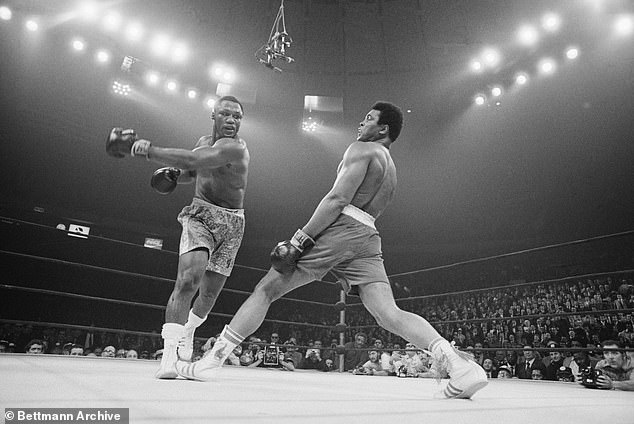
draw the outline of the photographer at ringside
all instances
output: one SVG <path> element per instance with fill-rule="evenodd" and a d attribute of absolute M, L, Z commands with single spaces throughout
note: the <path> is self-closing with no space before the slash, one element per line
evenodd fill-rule
<path fill-rule="evenodd" d="M 596 378 L 596 384 L 598 388 L 615 390 L 634 391 L 634 366 L 631 359 L 624 350 L 624 346 L 621 342 L 613 340 L 607 340 L 602 342 L 603 356 L 604 359 L 598 362 L 596 366 L 596 370 L 600 370 L 601 374 Z"/>

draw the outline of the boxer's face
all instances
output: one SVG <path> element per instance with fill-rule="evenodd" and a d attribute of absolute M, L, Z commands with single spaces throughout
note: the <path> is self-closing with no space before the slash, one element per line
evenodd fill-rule
<path fill-rule="evenodd" d="M 363 121 L 360 122 L 358 130 L 357 141 L 372 141 L 377 140 L 384 137 L 387 133 L 387 125 L 379 125 L 378 121 L 380 117 L 380 111 L 376 110 L 372 110 L 367 113 Z"/>
<path fill-rule="evenodd" d="M 242 110 L 239 104 L 228 100 L 224 100 L 214 107 L 214 126 L 219 139 L 226 137 L 232 138 L 237 136 L 243 116 Z"/>

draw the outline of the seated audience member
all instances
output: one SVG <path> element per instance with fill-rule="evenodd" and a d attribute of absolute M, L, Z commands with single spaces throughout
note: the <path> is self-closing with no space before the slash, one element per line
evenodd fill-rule
<path fill-rule="evenodd" d="M 575 378 L 571 369 L 571 368 L 565 366 L 561 366 L 558 370 L 556 374 L 556 377 L 557 381 L 566 382 L 574 382 Z"/>
<path fill-rule="evenodd" d="M 634 367 L 630 358 L 625 352 L 623 344 L 614 340 L 607 340 L 601 343 L 603 350 L 603 359 L 597 363 L 596 369 L 601 371 L 602 375 L 597 378 L 597 385 L 601 388 L 615 390 L 634 391 Z"/>
<path fill-rule="evenodd" d="M 110 345 L 104 348 L 101 354 L 102 357 L 114 358 L 116 354 L 116 350 L 114 346 Z"/>
<path fill-rule="evenodd" d="M 138 354 L 136 350 L 132 349 L 131 349 L 127 351 L 126 354 L 125 358 L 130 359 L 138 359 Z"/>
<path fill-rule="evenodd" d="M 550 360 L 545 370 L 545 380 L 557 381 L 557 373 L 559 368 L 563 366 L 564 359 L 560 351 L 550 351 L 549 356 Z M 558 344 L 555 342 L 550 342 L 549 347 L 557 348 Z"/>
<path fill-rule="evenodd" d="M 70 350 L 69 355 L 72 356 L 84 356 L 84 349 L 82 346 L 78 345 L 73 345 Z"/>
<path fill-rule="evenodd" d="M 364 375 L 383 376 L 387 376 L 388 372 L 382 368 L 380 358 L 380 353 L 376 350 L 372 350 L 368 352 L 369 359 L 365 363 L 358 367 L 352 370 L 352 373 L 356 375 Z"/>
<path fill-rule="evenodd" d="M 504 379 L 509 378 L 507 379 L 513 378 L 513 374 L 511 369 L 508 366 L 504 365 L 498 369 L 497 377 L 496 378 L 500 379 Z"/>
<path fill-rule="evenodd" d="M 34 339 L 30 341 L 29 341 L 25 347 L 25 352 L 28 354 L 43 354 L 44 352 L 44 346 L 45 346 L 43 341 L 39 339 Z"/>

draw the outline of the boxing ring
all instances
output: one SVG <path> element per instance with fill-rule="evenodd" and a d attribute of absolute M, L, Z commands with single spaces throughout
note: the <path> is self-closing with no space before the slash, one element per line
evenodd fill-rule
<path fill-rule="evenodd" d="M 471 400 L 440 400 L 433 397 L 439 387 L 434 379 L 408 379 L 389 377 L 368 377 L 308 370 L 285 371 L 240 367 L 225 367 L 220 370 L 217 381 L 203 383 L 186 380 L 157 380 L 152 377 L 158 363 L 151 361 L 84 357 L 78 358 L 53 355 L 31 355 L 9 354 L 0 358 L 0 373 L 3 377 L 1 393 L 2 407 L 43 408 L 129 408 L 130 423 L 340 423 L 446 422 L 480 424 L 493 422 L 506 423 L 576 424 L 589 423 L 631 424 L 634 413 L 633 394 L 628 392 L 591 390 L 575 384 L 545 381 L 493 380 Z"/>
<path fill-rule="evenodd" d="M 307 423 L 329 422 L 334 423 L 437 422 L 478 423 L 500 422 L 553 424 L 566 423 L 590 423 L 631 424 L 634 420 L 634 405 L 632 392 L 593 390 L 571 383 L 544 381 L 490 379 L 489 384 L 471 400 L 447 400 L 434 397 L 441 387 L 435 379 L 357 376 L 346 372 L 324 372 L 299 369 L 293 372 L 271 369 L 226 366 L 218 372 L 218 380 L 204 383 L 186 380 L 157 380 L 153 377 L 159 362 L 152 360 L 8 353 L 0 355 L 0 404 L 2 408 L 129 408 L 130 422 Z M 144 319 L 155 329 L 162 325 L 164 307 L 159 302 L 166 300 L 174 281 L 167 277 L 173 270 L 158 268 L 152 270 L 134 269 L 142 261 L 125 259 L 146 255 L 149 262 L 170 257 L 175 264 L 174 252 L 158 251 L 95 236 L 77 240 L 54 228 L 3 217 L 0 227 L 3 240 L 13 240 L 0 246 L 0 254 L 12 264 L 4 269 L 0 286 L 9 313 L 24 313 L 22 304 L 11 310 L 9 303 L 18 303 L 26 295 L 37 309 L 45 305 L 54 312 L 56 299 L 67 298 L 77 303 L 76 314 L 68 316 L 68 322 L 46 320 L 44 314 L 40 325 L 138 335 L 159 339 L 157 332 L 143 326 Z M 335 282 L 312 282 L 310 290 L 301 288 L 276 302 L 278 309 L 265 322 L 267 329 L 294 328 L 319 330 L 324 334 L 339 334 L 341 344 L 353 334 L 377 325 L 348 325 L 344 319 L 363 313 L 358 298 L 343 298 Z M 264 270 L 238 266 L 210 316 L 213 323 L 199 329 L 198 335 L 212 336 L 232 315 L 237 300 L 243 300 Z M 134 313 L 139 322 L 122 322 L 123 328 L 106 327 L 82 322 L 86 315 L 99 319 L 96 303 L 105 304 L 116 314 Z M 293 309 L 315 307 L 330 316 L 329 322 L 295 322 L 274 318 Z M 37 321 L 27 321 L 22 314 L 14 321 L 3 317 L 0 322 L 38 326 Z M 405 309 L 417 296 L 397 300 Z M 117 298 L 108 298 L 104 286 L 110 285 Z M 91 249 L 107 253 L 96 257 Z M 29 240 L 43 240 L 44 233 L 47 242 L 33 243 Z M 411 276 L 398 281 L 405 286 Z M 613 275 L 631 274 L 631 269 Z M 453 321 L 433 323 L 442 326 Z M 107 267 L 108 262 L 115 264 L 114 268 Z"/>

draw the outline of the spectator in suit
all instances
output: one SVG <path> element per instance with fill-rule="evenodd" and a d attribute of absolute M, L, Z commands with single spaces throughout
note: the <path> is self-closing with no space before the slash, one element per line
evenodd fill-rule
<path fill-rule="evenodd" d="M 544 379 L 553 381 L 557 381 L 557 373 L 563 365 L 564 359 L 560 351 L 549 351 L 549 360 L 546 366 Z M 551 341 L 547 347 L 559 348 L 558 343 Z"/>
<path fill-rule="evenodd" d="M 39 339 L 34 339 L 30 341 L 29 341 L 25 347 L 25 352 L 28 354 L 43 354 L 44 352 L 44 347 L 45 345 L 43 341 Z"/>
<path fill-rule="evenodd" d="M 344 370 L 349 371 L 355 369 L 369 360 L 368 351 L 356 350 L 352 349 L 362 349 L 367 348 L 367 336 L 364 332 L 355 333 L 354 340 L 345 344 Z"/>
<path fill-rule="evenodd" d="M 525 345 L 523 353 L 524 353 L 524 362 L 520 363 L 516 366 L 516 376 L 521 379 L 532 379 L 532 370 L 539 369 L 543 376 L 545 373 L 545 368 L 543 362 L 537 358 L 536 352 L 530 345 Z"/>

